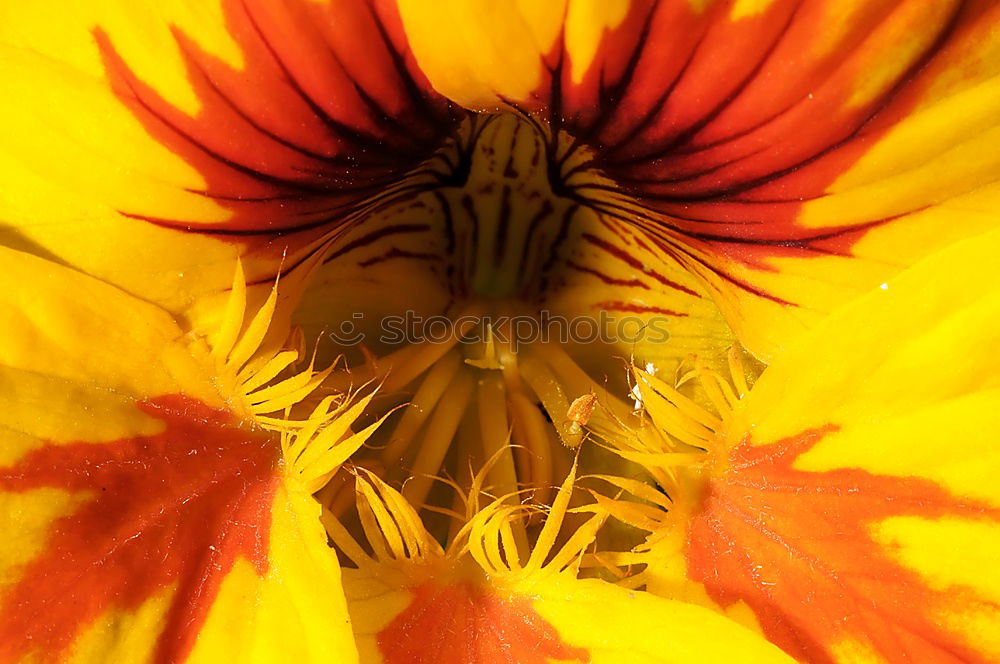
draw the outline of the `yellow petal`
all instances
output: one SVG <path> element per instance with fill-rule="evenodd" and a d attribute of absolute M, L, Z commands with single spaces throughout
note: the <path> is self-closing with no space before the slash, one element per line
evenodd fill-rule
<path fill-rule="evenodd" d="M 704 505 L 691 522 L 686 553 L 690 577 L 704 584 L 712 598 L 724 605 L 745 601 L 754 611 L 766 634 L 800 660 L 821 662 L 995 661 L 1000 654 L 999 586 L 995 561 L 1000 528 L 1000 490 L 995 479 L 1000 467 L 996 432 L 1000 423 L 1000 367 L 995 350 L 1000 339 L 1000 280 L 993 264 L 1000 245 L 1000 232 L 961 242 L 929 258 L 834 315 L 805 337 L 764 372 L 729 425 L 725 438 L 730 446 L 709 485 Z"/>
<path fill-rule="evenodd" d="M 233 413 L 238 395 L 218 393 L 209 350 L 185 335 L 166 312 L 72 269 L 0 247 L 0 402 L 0 528 L 0 661 L 144 662 L 218 661 L 222 652 L 245 661 L 273 661 L 274 654 L 293 652 L 303 661 L 351 660 L 353 642 L 340 588 L 339 569 L 319 523 L 319 505 L 283 471 L 279 439 Z"/>

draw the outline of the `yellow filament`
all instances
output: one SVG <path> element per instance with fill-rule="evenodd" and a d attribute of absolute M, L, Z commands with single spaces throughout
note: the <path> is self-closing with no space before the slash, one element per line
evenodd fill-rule
<path fill-rule="evenodd" d="M 277 303 L 277 282 L 265 302 L 252 318 L 246 330 L 240 337 L 227 358 L 227 366 L 231 367 L 235 373 L 248 362 L 261 345 L 268 331 Z"/>
<path fill-rule="evenodd" d="M 385 390 L 395 390 L 403 387 L 425 372 L 451 350 L 458 343 L 460 339 L 467 335 L 476 324 L 478 319 L 477 310 L 471 309 L 461 312 L 457 320 L 462 323 L 453 330 L 451 336 L 444 342 L 428 342 L 408 347 L 399 353 L 415 348 L 411 356 L 406 357 L 404 361 L 390 361 L 385 362 L 389 367 L 385 385 Z"/>
<path fill-rule="evenodd" d="M 563 445 L 570 448 L 578 447 L 582 441 L 583 436 L 582 432 L 574 431 L 569 427 L 565 417 L 569 410 L 570 400 L 564 393 L 560 383 L 555 377 L 549 367 L 529 353 L 523 353 L 520 358 L 521 374 L 531 388 L 538 396 L 550 416 Z"/>
<path fill-rule="evenodd" d="M 682 394 L 676 389 L 657 377 L 640 369 L 634 369 L 637 376 L 666 398 L 684 415 L 711 431 L 717 430 L 722 422 L 720 418 L 710 413 L 689 398 Z"/>
<path fill-rule="evenodd" d="M 271 413 L 288 408 L 300 402 L 315 391 L 322 383 L 325 378 L 329 373 L 329 369 L 314 374 L 310 368 L 306 373 L 306 381 L 296 380 L 301 374 L 288 379 L 274 386 L 275 390 L 270 398 L 264 399 L 257 393 L 250 394 L 253 412 L 257 414 Z M 286 384 L 293 380 L 294 384 Z M 303 383 L 299 388 L 298 383 Z"/>
<path fill-rule="evenodd" d="M 567 541 L 555 556 L 553 556 L 547 567 L 555 571 L 562 571 L 573 565 L 573 570 L 578 571 L 582 555 L 586 548 L 593 543 L 598 532 L 605 522 L 607 515 L 602 513 L 594 516 L 589 519 L 582 525 L 575 529 Z"/>
<path fill-rule="evenodd" d="M 403 488 L 403 495 L 414 505 L 421 506 L 425 501 L 433 483 L 433 477 L 440 467 L 457 430 L 465 409 L 470 400 L 473 387 L 473 378 L 465 372 L 459 372 L 447 389 L 447 398 L 443 399 L 437 404 L 419 444 L 419 450 L 411 470 L 411 477 Z"/>
<path fill-rule="evenodd" d="M 518 544 L 518 534 L 523 532 L 523 520 L 511 521 L 509 518 L 502 523 L 499 531 L 501 543 L 505 558 L 510 568 L 515 571 L 521 569 L 520 558 L 529 550 L 525 544 Z M 515 522 L 522 527 L 516 530 L 512 527 Z"/>
<path fill-rule="evenodd" d="M 551 446 L 555 441 L 548 434 L 550 427 L 534 404 L 522 392 L 509 395 L 514 430 L 517 436 L 517 440 L 525 445 L 529 453 L 530 475 L 527 484 L 536 488 L 534 499 L 538 502 L 546 503 L 551 492 L 550 484 L 552 483 L 554 462 L 552 457 L 557 455 L 558 450 Z"/>
<path fill-rule="evenodd" d="M 462 518 L 453 520 L 449 525 L 448 542 L 454 542 L 470 514 L 470 498 L 466 496 L 460 487 L 474 487 L 473 459 L 479 446 L 478 435 L 479 431 L 478 416 L 469 409 L 465 414 L 458 430 L 456 440 L 458 464 L 458 476 L 456 480 L 457 488 L 453 504 L 454 511 L 460 514 Z"/>
<path fill-rule="evenodd" d="M 671 508 L 671 502 L 669 498 L 646 483 L 631 478 L 627 478 L 610 475 L 589 475 L 586 477 L 602 480 L 611 484 L 616 487 L 628 492 L 637 497 L 660 507 L 665 510 Z"/>
<path fill-rule="evenodd" d="M 477 393 L 480 430 L 480 439 L 485 458 L 495 459 L 487 474 L 489 482 L 503 491 L 516 491 L 518 487 L 518 479 L 513 456 L 513 448 L 510 444 L 506 410 L 501 405 L 506 403 L 504 384 L 499 376 L 490 373 L 479 380 Z M 528 538 L 522 526 L 514 530 L 514 537 L 520 551 L 528 551 Z"/>
<path fill-rule="evenodd" d="M 714 430 L 686 415 L 677 404 L 677 397 L 681 396 L 677 390 L 647 373 L 636 369 L 636 384 L 643 399 L 644 407 L 660 430 L 676 438 L 682 442 L 695 447 L 703 447 L 713 434 Z"/>
<path fill-rule="evenodd" d="M 588 394 L 596 394 L 601 408 L 595 409 L 591 416 L 590 428 L 606 427 L 617 428 L 616 423 L 627 421 L 633 414 L 633 408 L 622 400 L 608 393 L 606 389 L 588 376 L 573 360 L 563 348 L 557 344 L 540 344 L 529 347 L 527 355 L 532 358 L 539 357 L 558 377 L 562 384 L 569 386 L 574 398 Z"/>
<path fill-rule="evenodd" d="M 353 422 L 360 417 L 371 401 L 373 395 L 368 395 L 367 397 L 360 399 L 339 416 L 333 419 L 314 437 L 300 445 L 296 455 L 290 461 L 296 468 L 306 468 L 318 459 L 329 448 L 344 437 Z"/>
<path fill-rule="evenodd" d="M 641 530 L 653 532 L 664 524 L 664 512 L 651 506 L 629 501 L 610 499 L 594 491 L 593 496 L 599 506 L 616 519 Z"/>
<path fill-rule="evenodd" d="M 356 482 L 355 487 L 357 511 L 364 534 L 378 560 L 385 561 L 393 559 L 392 542 L 394 528 L 391 528 L 389 522 L 380 522 L 376 513 L 366 498 L 360 482 Z M 383 528 L 391 532 L 383 534 Z M 402 547 L 401 539 L 397 546 Z"/>
<path fill-rule="evenodd" d="M 394 490 L 372 473 L 368 473 L 367 481 L 371 483 L 378 491 L 379 495 L 393 515 L 405 542 L 410 558 L 423 559 L 432 554 L 437 555 L 443 554 L 441 547 L 426 531 L 417 513 L 411 504 L 406 501 L 403 496 Z"/>
<path fill-rule="evenodd" d="M 402 458 L 406 450 L 452 381 L 456 372 L 461 366 L 461 357 L 458 351 L 451 351 L 431 368 L 414 395 L 393 432 L 390 443 L 382 450 L 381 459 L 387 465 L 395 464 Z"/>
<path fill-rule="evenodd" d="M 507 402 L 504 385 L 497 376 L 488 374 L 478 379 L 477 392 L 477 405 L 480 428 L 480 440 L 485 459 L 499 454 L 498 459 L 488 473 L 488 480 L 493 486 L 511 490 L 517 490 L 517 476 L 510 441 L 506 409 L 501 406 Z"/>
<path fill-rule="evenodd" d="M 509 358 L 503 363 L 502 374 L 510 410 L 511 424 L 516 440 L 525 446 L 518 458 L 518 471 L 526 478 L 525 483 L 531 486 L 542 487 L 543 493 L 552 481 L 552 456 L 557 453 L 554 447 L 550 447 L 551 438 L 547 434 L 548 428 L 545 421 L 534 404 L 524 392 L 524 387 L 518 367 L 517 356 L 511 353 Z M 544 502 L 540 494 L 535 496 L 537 500 Z"/>
<path fill-rule="evenodd" d="M 738 398 L 731 386 L 719 375 L 696 360 L 696 367 L 681 378 L 678 382 L 679 386 L 695 378 L 699 379 L 700 384 L 717 412 L 722 413 L 729 413 L 737 402 Z"/>

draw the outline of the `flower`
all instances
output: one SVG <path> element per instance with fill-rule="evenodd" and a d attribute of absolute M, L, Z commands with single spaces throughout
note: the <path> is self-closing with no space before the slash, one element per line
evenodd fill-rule
<path fill-rule="evenodd" d="M 384 662 L 989 661 L 996 658 L 996 586 L 988 570 L 997 550 L 992 413 L 998 412 L 992 349 L 999 291 L 989 260 L 999 246 L 992 207 L 996 6 L 988 2 L 709 1 L 517 3 L 338 2 L 225 0 L 197 5 L 7 8 L 2 79 L 17 101 L 4 111 L 4 217 L 0 370 L 0 527 L 13 535 L 0 554 L 0 661 L 341 661 Z"/>

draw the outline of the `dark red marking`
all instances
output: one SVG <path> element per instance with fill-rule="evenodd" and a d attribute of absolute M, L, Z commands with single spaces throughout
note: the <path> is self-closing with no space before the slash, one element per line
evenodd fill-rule
<path fill-rule="evenodd" d="M 395 259 L 401 259 L 420 260 L 432 262 L 440 262 L 443 260 L 441 255 L 435 253 L 425 252 L 415 252 L 393 247 L 393 248 L 378 256 L 363 260 L 357 264 L 361 267 L 368 267 Z"/>
<path fill-rule="evenodd" d="M 427 223 L 398 223 L 377 228 L 360 237 L 354 239 L 338 247 L 324 258 L 324 263 L 332 262 L 342 256 L 358 249 L 368 247 L 389 236 L 428 232 L 432 227 Z"/>
<path fill-rule="evenodd" d="M 154 652 L 154 664 L 174 664 L 185 660 L 225 577 L 239 558 L 248 560 L 261 576 L 267 569 L 271 506 L 277 480 L 278 445 L 267 436 L 238 427 L 231 414 L 181 395 L 168 395 L 137 403 L 140 410 L 162 421 L 166 429 L 160 434 L 101 443 L 51 444 L 33 451 L 11 467 L 0 470 L 0 491 L 21 492 L 46 487 L 93 494 L 73 513 L 54 521 L 44 552 L 27 564 L 16 583 L 6 590 L 0 610 L 0 662 L 14 662 L 34 652 L 43 662 L 61 661 L 65 649 L 95 620 L 110 610 L 133 611 L 172 584 L 176 585 Z"/>
<path fill-rule="evenodd" d="M 641 261 L 630 254 L 624 249 L 589 233 L 584 233 L 581 237 L 624 263 L 646 275 L 651 277 L 662 285 L 700 299 L 702 296 L 692 289 L 682 285 L 667 278 L 647 266 L 643 265 Z"/>
<path fill-rule="evenodd" d="M 123 210 L 128 215 L 180 230 L 210 234 L 280 253 L 282 243 L 268 243 L 276 235 L 291 236 L 289 244 L 303 246 L 367 202 L 392 189 L 436 150 L 455 127 L 461 113 L 433 91 L 413 59 L 394 3 L 349 0 L 330 6 L 296 0 L 276 4 L 256 0 L 224 0 L 226 27 L 242 51 L 246 66 L 237 70 L 210 54 L 182 32 L 175 30 L 190 82 L 202 105 L 194 118 L 174 107 L 136 74 L 120 56 L 108 35 L 99 28 L 94 31 L 113 89 L 152 136 L 197 169 L 208 184 L 202 193 L 234 211 L 230 221 L 204 225 L 173 216 L 174 211 L 157 209 Z"/>
<path fill-rule="evenodd" d="M 656 306 L 648 305 L 642 305 L 634 303 L 619 301 L 601 301 L 591 305 L 598 310 L 642 314 L 654 313 L 668 316 L 679 317 L 686 317 L 690 314 Z"/>
<path fill-rule="evenodd" d="M 889 663 L 986 664 L 993 661 L 936 621 L 935 611 L 962 599 L 962 594 L 932 589 L 918 574 L 902 566 L 870 538 L 869 526 L 892 516 L 915 516 L 931 519 L 953 516 L 999 522 L 1000 510 L 949 494 L 936 484 L 923 478 L 876 475 L 855 467 L 812 473 L 793 469 L 793 462 L 836 428 L 831 426 L 758 447 L 745 441 L 730 452 L 727 470 L 711 481 L 702 509 L 691 521 L 686 553 L 691 577 L 704 584 L 713 598 L 725 607 L 741 599 L 754 610 L 768 637 L 798 660 L 815 664 L 835 664 L 829 648 L 850 636 L 870 645 Z"/>
<path fill-rule="evenodd" d="M 587 650 L 564 644 L 555 629 L 532 609 L 528 600 L 507 600 L 486 589 L 468 584 L 441 585 L 428 583 L 414 589 L 414 598 L 410 605 L 377 635 L 378 646 L 386 664 L 547 664 L 551 661 L 585 663 L 591 661 Z"/>
<path fill-rule="evenodd" d="M 626 279 L 613 277 L 602 272 L 598 269 L 582 265 L 571 260 L 567 260 L 566 266 L 577 271 L 589 274 L 597 278 L 606 284 L 616 286 L 649 290 L 649 286 L 643 282 L 637 279 Z"/>

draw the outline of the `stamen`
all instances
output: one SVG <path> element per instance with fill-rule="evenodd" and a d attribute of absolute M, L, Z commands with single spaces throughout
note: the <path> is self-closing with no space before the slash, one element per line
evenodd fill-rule
<path fill-rule="evenodd" d="M 448 399 L 439 402 L 428 423 L 427 430 L 420 440 L 417 456 L 411 468 L 411 479 L 403 486 L 403 495 L 413 504 L 420 506 L 426 501 L 434 476 L 440 468 L 461 420 L 464 411 L 472 396 L 473 382 L 471 375 L 461 372 L 447 387 Z"/>
<path fill-rule="evenodd" d="M 456 351 L 451 351 L 435 364 L 427 374 L 414 396 L 406 408 L 403 416 L 393 431 L 390 442 L 384 449 L 381 455 L 382 461 L 388 466 L 398 463 L 409 444 L 447 390 L 461 364 L 461 355 Z"/>
<path fill-rule="evenodd" d="M 518 484 L 518 477 L 513 456 L 513 448 L 510 443 L 509 429 L 506 409 L 496 407 L 506 403 L 505 388 L 501 378 L 487 372 L 478 380 L 477 393 L 477 405 L 479 417 L 482 450 L 484 458 L 498 457 L 488 474 L 488 480 L 493 486 L 517 488 Z"/>

